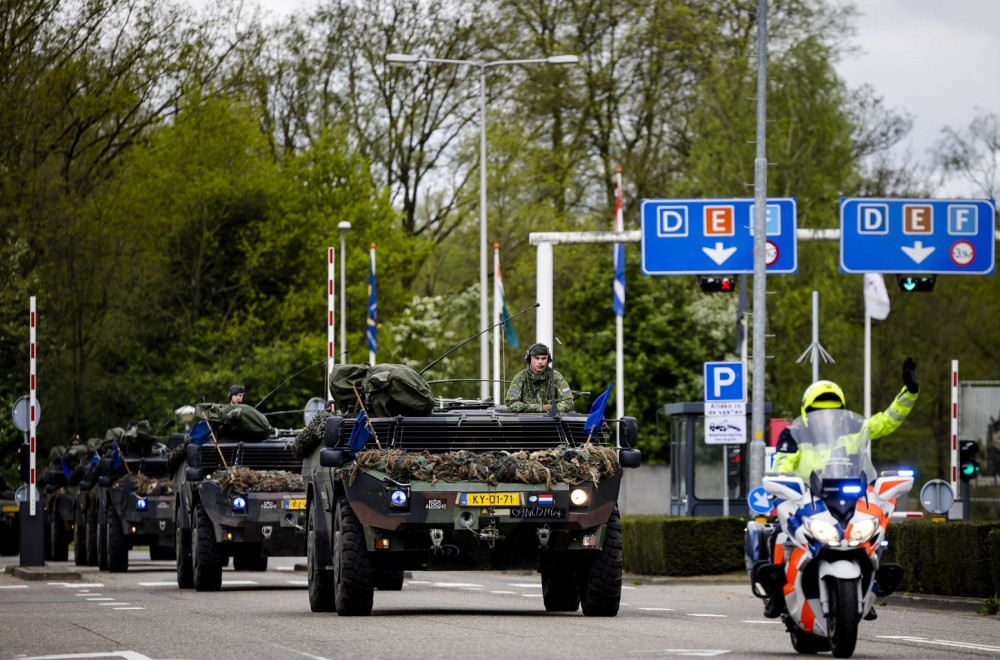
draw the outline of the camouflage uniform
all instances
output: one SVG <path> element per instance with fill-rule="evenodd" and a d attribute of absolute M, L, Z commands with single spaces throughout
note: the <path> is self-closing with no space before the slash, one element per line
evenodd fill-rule
<path fill-rule="evenodd" d="M 559 411 L 566 412 L 573 410 L 573 396 L 569 385 L 565 378 L 558 372 L 548 367 L 542 374 L 535 374 L 529 366 L 518 373 L 512 381 L 505 398 L 505 404 L 510 412 L 542 412 L 542 406 L 552 402 L 553 394 L 553 378 L 555 386 L 555 394 L 558 400 L 557 406 Z"/>

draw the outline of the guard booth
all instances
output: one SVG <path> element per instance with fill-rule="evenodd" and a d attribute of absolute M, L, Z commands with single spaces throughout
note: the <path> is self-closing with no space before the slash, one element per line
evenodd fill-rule
<path fill-rule="evenodd" d="M 752 431 L 750 403 L 745 404 L 747 420 L 747 443 L 727 445 L 705 444 L 705 430 L 704 401 L 669 404 L 663 407 L 663 413 L 670 417 L 671 494 L 670 514 L 678 516 L 721 516 L 723 512 L 723 493 L 728 492 L 730 515 L 747 515 L 749 511 L 747 499 L 749 491 L 749 442 Z M 773 404 L 765 403 L 765 417 L 771 413 Z M 767 429 L 767 418 L 763 426 Z"/>

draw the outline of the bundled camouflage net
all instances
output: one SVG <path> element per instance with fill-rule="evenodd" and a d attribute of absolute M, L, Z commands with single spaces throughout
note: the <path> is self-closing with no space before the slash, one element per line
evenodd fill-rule
<path fill-rule="evenodd" d="M 395 480 L 422 480 L 434 483 L 440 480 L 450 483 L 461 481 L 484 482 L 494 485 L 501 482 L 507 483 L 544 484 L 551 489 L 553 482 L 574 484 L 589 480 L 597 484 L 601 478 L 615 476 L 620 470 L 615 451 L 610 448 L 593 445 L 574 447 L 563 445 L 554 449 L 511 453 L 506 451 L 482 452 L 459 451 L 436 454 L 428 452 L 410 453 L 397 449 L 379 450 L 375 449 L 358 452 L 351 476 L 351 483 L 359 471 L 372 470 L 383 472 Z"/>
<path fill-rule="evenodd" d="M 148 496 L 169 495 L 173 493 L 172 483 L 169 478 L 152 478 L 142 474 L 128 474 L 117 481 L 115 485 L 118 486 L 127 483 L 131 483 L 136 494 L 144 497 Z"/>
<path fill-rule="evenodd" d="M 214 472 L 211 478 L 218 480 L 222 488 L 243 493 L 254 492 L 292 492 L 305 490 L 305 483 L 301 474 L 278 470 L 257 470 L 240 467 L 232 467 L 228 469 L 221 469 Z"/>
<path fill-rule="evenodd" d="M 334 414 L 329 411 L 324 410 L 317 413 L 306 427 L 295 439 L 292 446 L 292 453 L 295 458 L 304 458 L 310 455 L 323 441 L 325 436 L 326 420 Z"/>
<path fill-rule="evenodd" d="M 183 442 L 172 449 L 169 454 L 167 460 L 167 469 L 169 474 L 173 474 L 184 462 L 186 459 L 186 452 L 187 448 L 192 442 L 190 437 L 186 437 Z"/>

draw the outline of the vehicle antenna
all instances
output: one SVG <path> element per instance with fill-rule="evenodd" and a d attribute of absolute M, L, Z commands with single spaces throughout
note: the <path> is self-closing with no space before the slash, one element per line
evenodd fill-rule
<path fill-rule="evenodd" d="M 540 306 L 537 302 L 533 305 L 528 307 L 509 317 L 478 332 L 445 353 L 423 368 L 417 375 L 421 375 L 433 366 L 456 350 L 488 331 L 531 310 Z"/>
<path fill-rule="evenodd" d="M 326 363 L 329 358 L 325 358 L 310 365 L 291 375 L 271 391 L 257 403 L 254 407 L 256 409 L 268 398 L 284 385 L 292 379 L 307 370 L 318 365 Z M 345 350 L 344 352 L 332 357 L 338 357 L 347 353 Z"/>

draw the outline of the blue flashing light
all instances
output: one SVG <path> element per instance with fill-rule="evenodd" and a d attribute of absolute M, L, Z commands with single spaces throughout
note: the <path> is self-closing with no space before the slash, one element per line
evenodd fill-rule
<path fill-rule="evenodd" d="M 907 477 L 912 477 L 915 475 L 915 471 L 911 469 L 904 469 L 902 470 L 898 470 L 897 473 L 898 476 Z"/>
<path fill-rule="evenodd" d="M 889 543 L 887 540 L 882 540 L 880 543 L 881 547 L 888 547 Z"/>
<path fill-rule="evenodd" d="M 845 494 L 857 494 L 862 491 L 862 487 L 859 485 L 844 485 L 841 490 Z"/>
<path fill-rule="evenodd" d="M 233 508 L 237 510 L 241 510 L 245 509 L 246 505 L 246 499 L 240 496 L 238 496 L 233 499 L 232 504 Z"/>
<path fill-rule="evenodd" d="M 406 491 L 401 489 L 393 490 L 390 496 L 390 500 L 393 505 L 398 506 L 403 506 L 407 503 L 408 495 Z"/>
<path fill-rule="evenodd" d="M 136 505 L 139 510 L 145 510 L 147 506 L 147 502 L 145 498 L 137 498 L 137 500 Z"/>

